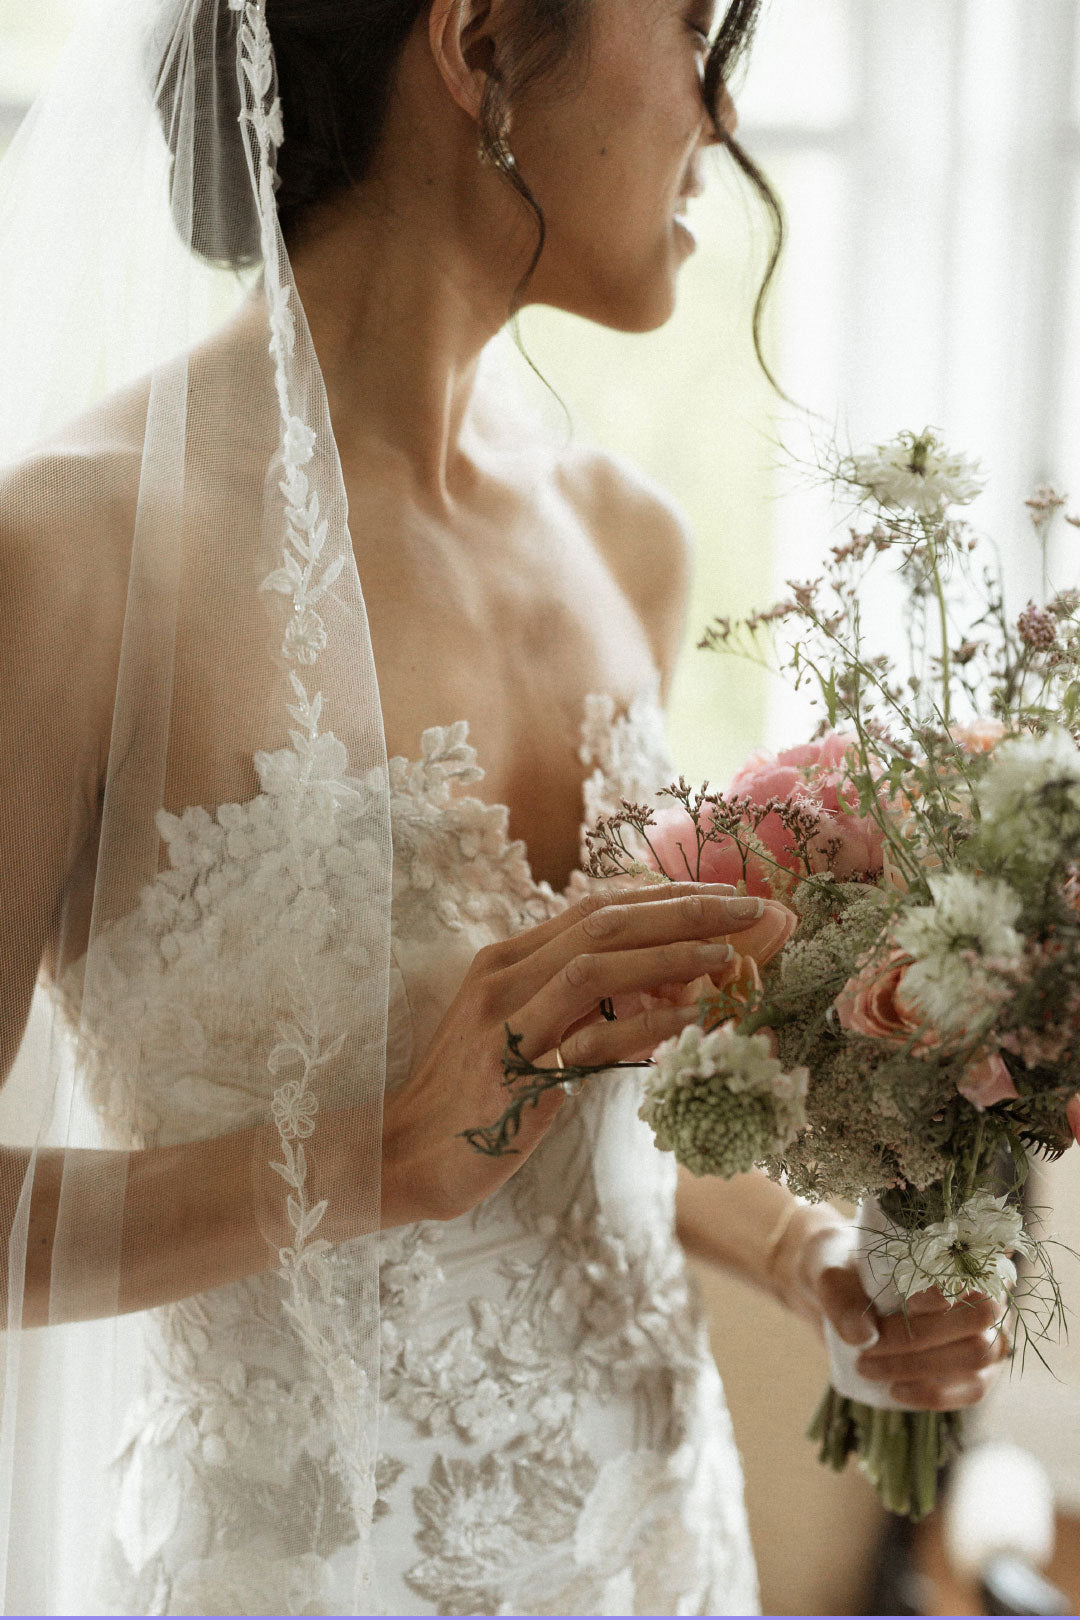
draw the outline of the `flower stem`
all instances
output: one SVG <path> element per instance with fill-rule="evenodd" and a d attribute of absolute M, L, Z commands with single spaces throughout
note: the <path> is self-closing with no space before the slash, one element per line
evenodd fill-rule
<path fill-rule="evenodd" d="M 808 1429 L 808 1437 L 819 1443 L 819 1461 L 840 1472 L 850 1456 L 856 1458 L 888 1510 L 917 1522 L 933 1509 L 936 1502 L 940 1470 L 958 1451 L 961 1434 L 960 1414 L 876 1409 L 842 1396 L 829 1387 Z"/>
<path fill-rule="evenodd" d="M 951 682 L 952 676 L 946 599 L 940 569 L 937 541 L 937 536 L 930 533 L 930 548 L 933 586 L 938 605 L 941 645 L 941 659 L 943 694 L 942 717 L 945 727 L 949 728 L 951 717 Z"/>
<path fill-rule="evenodd" d="M 981 1114 L 976 1124 L 975 1138 L 968 1175 L 966 1197 L 971 1198 L 974 1192 L 979 1173 L 985 1130 L 985 1122 Z"/>

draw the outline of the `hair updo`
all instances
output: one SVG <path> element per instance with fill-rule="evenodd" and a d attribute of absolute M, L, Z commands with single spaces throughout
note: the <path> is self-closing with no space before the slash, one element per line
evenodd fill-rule
<path fill-rule="evenodd" d="M 279 222 L 287 245 L 297 240 L 313 210 L 364 180 L 383 132 L 398 63 L 413 28 L 431 0 L 266 0 L 266 15 L 274 51 L 285 136 L 277 157 Z M 237 269 L 259 262 L 259 227 L 239 126 L 240 100 L 236 74 L 236 11 L 195 0 L 185 37 L 175 27 L 177 0 L 169 0 L 167 46 L 159 33 L 153 56 L 157 105 L 171 152 L 178 153 L 180 129 L 194 119 L 193 165 L 191 175 L 172 174 L 172 207 L 182 237 L 199 257 Z M 523 287 L 544 249 L 544 212 L 517 166 L 498 163 L 509 110 L 527 88 L 567 66 L 587 31 L 592 0 L 513 0 L 498 73 L 490 75 L 479 114 L 479 142 L 531 211 L 538 228 L 538 244 Z M 772 248 L 754 314 L 754 339 L 760 357 L 760 316 L 784 241 L 781 205 L 756 165 L 718 122 L 722 90 L 751 42 L 762 0 L 731 0 L 706 60 L 702 92 L 717 134 L 766 206 L 772 226 Z M 192 87 L 192 106 L 178 106 L 177 89 L 186 74 Z"/>

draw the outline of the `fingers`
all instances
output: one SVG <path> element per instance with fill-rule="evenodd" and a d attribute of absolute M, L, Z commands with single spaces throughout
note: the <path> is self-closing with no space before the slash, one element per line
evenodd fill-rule
<path fill-rule="evenodd" d="M 560 1042 L 564 1062 L 571 1065 L 595 1065 L 647 1059 L 661 1042 L 680 1033 L 683 1028 L 698 1019 L 697 1007 L 656 1006 L 636 1016 L 611 1023 L 600 1020 L 585 1025 Z"/>
<path fill-rule="evenodd" d="M 732 960 L 732 946 L 724 936 L 737 934 L 760 919 L 762 902 L 756 899 L 698 894 L 598 907 L 515 965 L 508 974 L 506 988 L 518 1007 L 562 979 L 567 1015 L 558 1033 L 588 1009 L 589 1000 L 693 979 Z M 636 967 L 615 958 L 634 952 L 642 958 Z"/>
<path fill-rule="evenodd" d="M 894 1354 L 881 1354 L 880 1346 L 859 1356 L 855 1370 L 868 1379 L 887 1384 L 913 1382 L 947 1384 L 969 1380 L 972 1376 L 996 1365 L 1008 1356 L 1010 1347 L 1003 1329 L 991 1329 L 940 1345 Z"/>
<path fill-rule="evenodd" d="M 995 1375 L 994 1369 L 990 1368 L 965 1379 L 960 1379 L 944 1385 L 928 1381 L 920 1381 L 893 1384 L 889 1390 L 890 1398 L 907 1409 L 946 1412 L 976 1405 L 986 1395 Z"/>
<path fill-rule="evenodd" d="M 975 1404 L 983 1398 L 1001 1362 L 1011 1354 L 1011 1344 L 1004 1326 L 1005 1307 L 981 1295 L 969 1294 L 952 1305 L 933 1289 L 908 1301 L 908 1320 L 900 1312 L 883 1318 L 879 1342 L 861 1353 L 855 1368 L 862 1376 L 886 1386 L 891 1399 L 914 1410 L 949 1411 Z"/>
<path fill-rule="evenodd" d="M 986 1297 L 980 1294 L 973 1293 L 963 1296 L 960 1302 L 953 1302 L 946 1298 L 939 1289 L 932 1288 L 910 1296 L 907 1302 L 907 1311 L 909 1315 L 924 1315 L 944 1312 L 953 1308 L 953 1304 L 962 1302 L 973 1303 Z"/>
<path fill-rule="evenodd" d="M 1004 1314 L 1003 1307 L 982 1296 L 969 1296 L 950 1307 L 935 1290 L 932 1303 L 930 1294 L 915 1296 L 908 1302 L 908 1319 L 901 1311 L 883 1318 L 878 1343 L 865 1353 L 868 1358 L 918 1355 L 928 1350 L 979 1336 L 988 1331 L 996 1330 Z"/>
<path fill-rule="evenodd" d="M 875 1343 L 880 1333 L 880 1321 L 853 1265 L 849 1264 L 842 1266 L 830 1266 L 822 1271 L 818 1287 L 821 1303 L 830 1322 L 839 1336 L 845 1343 L 855 1346 L 868 1346 Z"/>
<path fill-rule="evenodd" d="M 576 955 L 530 999 L 525 1011 L 527 1022 L 535 1021 L 541 1030 L 552 1029 L 561 1033 L 604 999 L 625 997 L 634 992 L 648 992 L 661 985 L 686 984 L 712 972 L 718 972 L 733 961 L 733 948 L 724 942 L 695 941 L 624 952 Z"/>
<path fill-rule="evenodd" d="M 600 912 L 612 910 L 621 912 L 629 908 L 661 906 L 700 899 L 725 899 L 734 897 L 734 887 L 723 884 L 655 884 L 642 881 L 637 887 L 623 886 L 592 892 L 567 910 L 530 929 L 525 930 L 487 951 L 493 960 L 507 967 L 527 959 Z M 601 922 L 599 935 L 594 927 L 591 937 L 594 944 L 605 928 Z M 694 937 L 685 930 L 681 936 L 676 933 L 672 937 Z M 696 914 L 692 905 L 683 916 Z"/>
<path fill-rule="evenodd" d="M 798 924 L 797 914 L 788 907 L 778 902 L 769 902 L 760 918 L 737 936 L 740 954 L 752 957 L 760 968 L 764 966 L 779 952 L 792 936 Z"/>

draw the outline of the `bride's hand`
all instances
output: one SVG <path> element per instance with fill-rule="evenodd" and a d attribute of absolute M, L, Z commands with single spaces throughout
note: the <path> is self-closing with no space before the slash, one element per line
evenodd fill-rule
<path fill-rule="evenodd" d="M 508 1031 L 521 1036 L 521 1056 L 542 1066 L 553 1066 L 559 1044 L 565 1064 L 606 1064 L 643 1058 L 697 1016 L 697 1008 L 662 1005 L 607 1023 L 598 1014 L 600 1000 L 676 982 L 689 982 L 730 960 L 731 948 L 717 938 L 750 929 L 763 912 L 760 900 L 736 898 L 729 885 L 673 884 L 660 889 L 653 885 L 591 894 L 559 916 L 478 953 L 421 1062 L 405 1084 L 386 1096 L 383 1138 L 383 1226 L 392 1226 L 424 1218 L 449 1219 L 468 1211 L 507 1180 L 541 1140 L 565 1098 L 559 1088 L 546 1093 L 524 1113 L 514 1153 L 497 1157 L 483 1156 L 462 1139 L 461 1132 L 494 1122 L 508 1102 L 503 1066 Z"/>
<path fill-rule="evenodd" d="M 985 1396 L 1010 1348 L 1004 1323 L 1005 1307 L 974 1293 L 951 1306 L 936 1288 L 910 1298 L 906 1312 L 881 1316 L 874 1309 L 858 1275 L 848 1223 L 806 1218 L 819 1214 L 813 1207 L 795 1213 L 773 1267 L 779 1289 L 788 1304 L 810 1318 L 822 1334 L 826 1318 L 846 1343 L 862 1347 L 855 1371 L 883 1385 L 893 1401 L 913 1410 L 949 1411 L 976 1404 Z"/>

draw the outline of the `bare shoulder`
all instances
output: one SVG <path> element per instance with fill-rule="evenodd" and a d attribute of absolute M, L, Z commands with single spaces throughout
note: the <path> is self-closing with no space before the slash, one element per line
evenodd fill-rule
<path fill-rule="evenodd" d="M 125 548 L 129 549 L 137 478 L 137 464 L 117 446 L 90 453 L 72 445 L 44 445 L 0 471 L 0 563 L 4 574 L 3 613 L 30 631 L 42 619 L 50 622 L 54 632 L 70 617 L 88 625 L 122 588 L 127 575 Z"/>
<path fill-rule="evenodd" d="M 41 447 L 0 472 L 0 812 L 0 933 L 9 943 L 0 977 L 0 1083 L 22 1037 L 35 979 L 44 960 L 52 967 L 66 929 L 56 933 L 64 894 L 70 895 L 86 851 L 93 847 L 105 758 L 108 752 L 126 581 L 119 538 L 125 528 L 119 469 L 112 449 L 101 454 L 81 452 L 70 444 Z"/>
<path fill-rule="evenodd" d="M 92 734 L 95 749 L 103 748 L 109 723 L 125 601 L 138 463 L 119 441 L 90 452 L 71 442 L 44 445 L 0 471 L 0 569 L 5 584 L 0 594 L 0 702 L 9 716 L 12 702 L 21 710 L 64 715 L 78 725 L 85 743 Z"/>
<path fill-rule="evenodd" d="M 564 494 L 578 511 L 617 582 L 640 617 L 667 686 L 683 634 L 694 554 L 693 535 L 684 509 L 662 486 L 625 458 L 592 446 L 578 448 L 560 460 L 558 476 Z"/>

